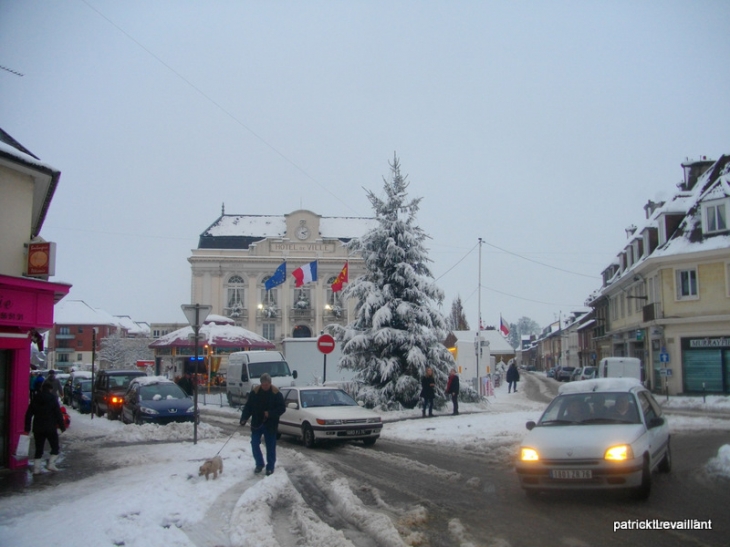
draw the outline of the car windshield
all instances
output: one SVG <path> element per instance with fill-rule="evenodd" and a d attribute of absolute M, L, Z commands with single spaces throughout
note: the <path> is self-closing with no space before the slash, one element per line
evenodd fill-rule
<path fill-rule="evenodd" d="M 76 383 L 77 389 L 78 389 L 83 392 L 90 392 L 91 390 L 91 384 L 92 384 L 91 380 L 84 380 L 86 381 L 81 381 Z"/>
<path fill-rule="evenodd" d="M 311 390 L 301 391 L 301 400 L 303 408 L 337 406 L 358 406 L 356 401 L 352 397 L 342 390 L 327 389 L 329 390 Z"/>
<path fill-rule="evenodd" d="M 126 389 L 129 385 L 131 381 L 135 378 L 139 377 L 139 375 L 109 375 L 109 386 L 113 389 L 122 388 Z"/>
<path fill-rule="evenodd" d="M 276 377 L 282 377 L 291 376 L 290 370 L 286 361 L 276 361 L 274 362 L 248 363 L 251 378 L 258 379 L 262 374 L 267 373 L 273 378 Z"/>
<path fill-rule="evenodd" d="M 174 383 L 160 383 L 156 384 L 145 385 L 140 388 L 140 400 L 150 401 L 155 400 L 183 399 L 188 396 Z"/>
<path fill-rule="evenodd" d="M 568 425 L 640 423 L 639 415 L 634 396 L 625 392 L 592 392 L 588 393 L 567 394 L 559 396 L 553 400 L 544 413 L 539 422 L 540 426 Z"/>

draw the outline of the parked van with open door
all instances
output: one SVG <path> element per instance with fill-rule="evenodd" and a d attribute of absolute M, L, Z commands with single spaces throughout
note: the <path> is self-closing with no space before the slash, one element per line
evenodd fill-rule
<path fill-rule="evenodd" d="M 229 406 L 237 406 L 245 403 L 249 393 L 254 386 L 260 384 L 260 375 L 267 373 L 271 376 L 273 385 L 280 388 L 296 385 L 294 381 L 297 377 L 297 371 L 291 371 L 287 362 L 281 352 L 275 351 L 243 351 L 230 354 L 227 371 L 227 385 L 226 390 Z"/>
<path fill-rule="evenodd" d="M 635 378 L 642 382 L 644 381 L 642 371 L 642 367 L 640 359 L 631 357 L 607 357 L 600 360 L 597 378 Z"/>

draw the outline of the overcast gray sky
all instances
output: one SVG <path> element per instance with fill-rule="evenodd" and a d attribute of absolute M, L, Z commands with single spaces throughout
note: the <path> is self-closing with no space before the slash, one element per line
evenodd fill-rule
<path fill-rule="evenodd" d="M 395 151 L 410 182 L 410 196 L 423 198 L 419 221 L 428 234 L 432 272 L 446 295 L 444 313 L 460 294 L 473 329 L 477 324 L 479 272 L 477 241 L 483 238 L 481 312 L 487 326 L 528 316 L 545 326 L 559 315 L 581 307 L 589 293 L 600 286 L 600 274 L 626 242 L 625 227 L 641 221 L 646 200 L 668 198 L 682 177 L 682 160 L 730 153 L 730 3 L 724 0 L 471 2 L 340 1 L 315 2 L 221 1 L 1 0 L 0 5 L 0 65 L 23 75 L 0 70 L 0 126 L 43 160 L 63 172 L 41 236 L 58 244 L 56 280 L 74 284 L 69 297 L 141 321 L 185 321 L 179 305 L 190 302 L 190 254 L 199 236 L 220 214 L 222 202 L 229 214 L 285 214 L 302 207 L 326 216 L 372 215 L 363 187 L 379 192 Z"/>

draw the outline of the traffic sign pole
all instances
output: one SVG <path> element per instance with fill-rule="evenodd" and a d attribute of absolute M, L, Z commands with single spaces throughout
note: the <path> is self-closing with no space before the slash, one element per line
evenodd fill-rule
<path fill-rule="evenodd" d="M 317 340 L 317 347 L 320 352 L 323 353 L 323 383 L 326 382 L 326 363 L 327 355 L 333 351 L 335 347 L 335 340 L 331 335 L 327 334 L 321 334 Z"/>

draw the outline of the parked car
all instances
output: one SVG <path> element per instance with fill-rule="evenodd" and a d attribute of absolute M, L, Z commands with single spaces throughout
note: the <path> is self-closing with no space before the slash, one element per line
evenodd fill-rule
<path fill-rule="evenodd" d="M 597 367 L 588 366 L 590 367 L 584 367 L 581 369 L 580 380 L 584 380 L 596 378 L 597 371 Z"/>
<path fill-rule="evenodd" d="M 146 376 L 145 372 L 138 370 L 102 370 L 97 374 L 93 388 L 92 410 L 98 416 L 102 416 L 106 414 L 108 419 L 113 420 L 118 418 L 121 413 L 123 400 L 123 396 L 131 381 L 135 378 Z"/>
<path fill-rule="evenodd" d="M 557 380 L 563 382 L 570 382 L 574 371 L 576 367 L 560 367 L 556 377 Z"/>
<path fill-rule="evenodd" d="M 91 379 L 77 378 L 70 398 L 70 406 L 82 413 L 91 413 L 91 391 L 92 383 Z"/>
<path fill-rule="evenodd" d="M 121 414 L 121 419 L 124 424 L 133 423 L 138 424 L 153 423 L 164 425 L 174 422 L 193 422 L 195 418 L 195 409 L 192 398 L 187 395 L 177 384 L 167 378 L 155 376 L 145 376 L 132 379 L 127 390 L 124 395 Z"/>
<path fill-rule="evenodd" d="M 556 368 L 557 367 L 550 367 L 546 372 L 546 376 L 549 378 L 555 378 Z"/>
<path fill-rule="evenodd" d="M 570 381 L 576 381 L 580 380 L 581 375 L 583 369 L 580 367 L 576 367 L 572 373 L 571 376 Z"/>
<path fill-rule="evenodd" d="M 362 440 L 366 446 L 374 445 L 382 429 L 382 419 L 378 414 L 361 406 L 343 390 L 335 387 L 317 386 L 282 388 L 287 411 L 281 416 L 279 424 L 279 433 L 283 435 L 291 435 L 302 439 L 305 446 L 311 448 L 321 441 L 345 441 Z"/>
<path fill-rule="evenodd" d="M 63 385 L 63 402 L 68 405 L 72 405 L 72 395 L 75 385 L 82 379 L 86 379 L 91 380 L 93 374 L 89 371 L 72 371 L 66 380 Z"/>
<path fill-rule="evenodd" d="M 641 385 L 640 381 L 632 378 L 580 380 L 560 387 L 557 395 L 537 422 L 527 422 L 528 433 L 522 441 L 516 464 L 516 470 L 522 487 L 529 494 L 552 490 L 615 489 L 630 489 L 636 498 L 644 499 L 650 495 L 653 470 L 668 473 L 671 469 L 670 437 L 668 424 L 652 394 Z"/>

